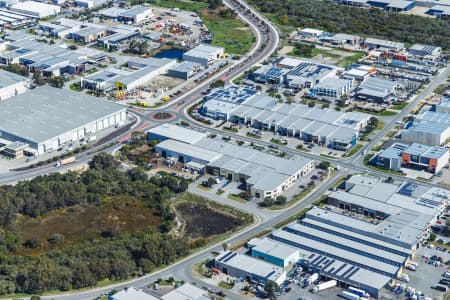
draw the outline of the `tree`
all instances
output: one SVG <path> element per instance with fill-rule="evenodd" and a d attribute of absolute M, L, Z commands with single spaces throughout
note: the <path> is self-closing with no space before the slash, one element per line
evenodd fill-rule
<path fill-rule="evenodd" d="M 281 196 L 277 196 L 275 203 L 277 205 L 282 205 L 286 204 L 287 200 L 288 199 L 284 196 L 280 195 Z"/>
<path fill-rule="evenodd" d="M 92 159 L 92 160 L 90 164 L 91 168 L 96 169 L 114 169 L 118 167 L 119 163 L 119 162 L 115 160 L 113 156 L 103 152 L 93 157 L 95 158 Z"/>
<path fill-rule="evenodd" d="M 280 290 L 280 288 L 277 283 L 270 281 L 265 285 L 264 290 L 268 293 L 270 297 L 273 297 L 276 292 Z"/>
<path fill-rule="evenodd" d="M 437 237 L 436 234 L 432 233 L 430 233 L 428 240 L 431 241 L 435 241 Z"/>
<path fill-rule="evenodd" d="M 318 166 L 318 168 L 325 170 L 326 170 L 330 167 L 330 163 L 325 161 L 321 161 Z"/>
<path fill-rule="evenodd" d="M 45 78 L 42 76 L 42 72 L 38 71 L 35 71 L 33 75 L 33 81 L 36 85 L 41 86 L 45 84 L 46 82 Z"/>
<path fill-rule="evenodd" d="M 52 87 L 61 88 L 64 86 L 65 81 L 63 77 L 61 76 L 58 76 L 54 77 L 50 77 L 48 80 L 48 82 Z"/>
<path fill-rule="evenodd" d="M 225 85 L 225 81 L 224 81 L 220 79 L 218 80 L 217 80 L 211 83 L 210 86 L 211 88 L 215 88 L 224 87 Z"/>

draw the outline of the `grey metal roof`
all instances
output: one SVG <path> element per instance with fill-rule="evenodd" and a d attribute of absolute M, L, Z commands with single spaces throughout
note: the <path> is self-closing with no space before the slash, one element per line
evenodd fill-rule
<path fill-rule="evenodd" d="M 144 13 L 149 10 L 153 10 L 149 7 L 145 6 L 137 6 L 121 12 L 117 15 L 123 17 L 133 17 L 142 13 Z"/>
<path fill-rule="evenodd" d="M 211 162 L 221 157 L 222 154 L 203 148 L 175 140 L 168 139 L 159 143 L 157 147 L 171 151 L 177 153 L 181 153 L 193 158 L 208 162 Z"/>
<path fill-rule="evenodd" d="M 391 275 L 395 275 L 398 271 L 399 267 L 388 264 L 353 252 L 346 250 L 302 236 L 292 233 L 282 229 L 278 229 L 272 233 L 273 238 L 280 241 L 286 241 L 297 244 L 301 249 L 305 246 L 316 250 L 328 255 L 336 257 L 345 261 L 348 261 L 352 263 L 357 263 L 363 266 L 371 268 L 380 272 L 384 272 Z"/>
<path fill-rule="evenodd" d="M 14 73 L 3 70 L 0 70 L 0 89 L 16 84 L 20 82 L 25 82 L 30 80 L 27 78 Z"/>
<path fill-rule="evenodd" d="M 355 241 L 316 229 L 297 223 L 292 223 L 285 227 L 290 229 L 308 234 L 318 238 L 323 239 L 329 242 L 338 244 L 344 247 L 347 247 L 356 250 L 361 251 L 369 255 L 373 255 L 378 257 L 381 259 L 385 258 L 394 262 L 398 264 L 403 264 L 405 260 L 405 256 L 398 255 L 388 251 L 376 248 L 360 242 Z"/>
<path fill-rule="evenodd" d="M 276 281 L 285 272 L 282 268 L 272 264 L 259 259 L 254 258 L 246 255 L 240 254 L 234 251 L 226 251 L 215 258 L 216 262 L 218 262 L 223 265 L 228 265 L 228 266 L 254 274 L 261 278 L 265 278 L 269 280 Z"/>
<path fill-rule="evenodd" d="M 179 141 L 186 143 L 193 144 L 199 141 L 207 136 L 206 133 L 201 132 L 189 129 L 179 126 L 167 123 L 150 129 L 146 133 L 158 134 L 156 135 L 166 136 L 167 138 Z"/>
<path fill-rule="evenodd" d="M 61 89 L 44 86 L 29 91 L 1 102 L 0 117 L 0 130 L 21 137 L 30 141 L 38 143 L 46 141 L 69 131 L 80 127 L 109 115 L 127 110 L 124 106 L 103 100 L 81 93 L 74 92 L 66 89 Z"/>

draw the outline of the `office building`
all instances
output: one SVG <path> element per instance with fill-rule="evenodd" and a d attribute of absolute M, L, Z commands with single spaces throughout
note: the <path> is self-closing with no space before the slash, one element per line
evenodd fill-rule
<path fill-rule="evenodd" d="M 449 152 L 447 148 L 441 147 L 423 145 L 423 144 L 414 143 L 402 152 L 402 165 L 406 167 L 415 169 L 424 170 L 436 174 L 444 167 L 448 164 L 449 160 Z"/>
<path fill-rule="evenodd" d="M 324 31 L 316 29 L 310 28 L 304 28 L 298 31 L 298 35 L 309 38 L 317 38 L 323 35 L 324 33 Z"/>
<path fill-rule="evenodd" d="M 11 98 L 2 102 L 2 108 L 0 112 L 0 134 L 2 139 L 14 142 L 18 141 L 26 144 L 39 154 L 58 149 L 62 144 L 78 140 L 88 135 L 116 125 L 126 121 L 126 107 L 87 95 L 67 90 L 43 86 Z"/>
<path fill-rule="evenodd" d="M 17 74 L 2 70 L 0 70 L 0 102 L 4 100 L 22 93 L 26 92 L 30 86 L 31 81 L 29 78 L 18 75 Z"/>
<path fill-rule="evenodd" d="M 291 268 L 297 264 L 300 257 L 297 249 L 293 247 L 286 245 L 278 243 L 270 239 L 266 238 L 261 239 L 259 238 L 253 238 L 245 245 L 251 250 L 251 256 L 265 261 L 284 268 Z"/>
<path fill-rule="evenodd" d="M 199 64 L 203 66 L 207 66 L 218 60 L 224 56 L 224 48 L 205 44 L 201 44 L 183 54 L 183 60 Z"/>
<path fill-rule="evenodd" d="M 74 2 L 76 7 L 89 8 L 93 8 L 98 7 L 108 2 L 108 0 L 75 0 Z"/>
<path fill-rule="evenodd" d="M 322 96 L 334 98 L 339 98 L 344 95 L 348 94 L 351 89 L 352 85 L 352 81 L 351 80 L 329 77 L 321 81 L 312 89 L 311 94 L 313 96 Z"/>
<path fill-rule="evenodd" d="M 392 146 L 384 150 L 379 154 L 377 156 L 374 162 L 377 165 L 382 167 L 386 169 L 396 170 L 396 171 L 400 169 L 402 165 L 402 155 L 403 151 L 409 147 L 409 145 L 401 143 L 394 143 Z"/>
<path fill-rule="evenodd" d="M 415 7 L 415 2 L 413 1 L 401 0 L 370 0 L 366 2 L 371 6 L 375 7 L 390 11 L 397 12 L 408 11 Z"/>

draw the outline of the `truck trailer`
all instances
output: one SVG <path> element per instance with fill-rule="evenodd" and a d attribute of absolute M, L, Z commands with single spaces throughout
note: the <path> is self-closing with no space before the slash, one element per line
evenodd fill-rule
<path fill-rule="evenodd" d="M 312 288 L 311 291 L 313 293 L 317 293 L 326 289 L 334 287 L 337 285 L 337 281 L 335 280 L 331 280 L 324 282 L 317 285 Z"/>
<path fill-rule="evenodd" d="M 347 291 L 344 291 L 337 295 L 345 299 L 350 300 L 359 300 L 360 298 L 361 297 L 357 295 Z"/>

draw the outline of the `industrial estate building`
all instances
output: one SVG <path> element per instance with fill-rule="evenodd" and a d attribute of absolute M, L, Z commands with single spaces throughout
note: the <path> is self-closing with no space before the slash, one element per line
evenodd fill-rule
<path fill-rule="evenodd" d="M 370 117 L 365 114 L 354 112 L 341 112 L 318 108 L 311 108 L 302 104 L 278 104 L 274 98 L 259 93 L 252 89 L 230 86 L 223 89 L 215 89 L 203 98 L 204 102 L 199 112 L 207 117 L 229 121 L 238 124 L 248 125 L 258 129 L 274 131 L 281 135 L 297 137 L 304 140 L 322 144 L 334 149 L 347 150 L 353 146 L 361 129 L 365 127 Z"/>
<path fill-rule="evenodd" d="M 0 138 L 5 141 L 26 143 L 32 152 L 40 154 L 56 149 L 65 143 L 78 140 L 88 135 L 116 125 L 126 121 L 126 107 L 99 99 L 95 97 L 71 91 L 54 88 L 47 86 L 43 86 L 11 98 L 2 102 L 2 108 L 0 112 Z"/>
<path fill-rule="evenodd" d="M 153 16 L 153 10 L 151 7 L 143 6 L 137 6 L 126 10 L 118 14 L 117 20 L 126 24 L 138 24 L 143 22 L 149 19 Z"/>
<path fill-rule="evenodd" d="M 401 143 L 396 143 L 380 153 L 377 157 L 375 163 L 387 169 L 398 170 L 402 167 L 424 170 L 435 174 L 441 171 L 449 162 L 449 152 L 447 148 L 441 147 L 431 146 L 415 143 L 409 145 Z"/>
<path fill-rule="evenodd" d="M 22 2 L 19 2 L 11 6 L 10 8 L 12 11 L 38 18 L 43 18 L 56 15 L 60 13 L 61 9 L 59 6 L 51 4 L 41 2 L 31 1 L 26 1 Z"/>
<path fill-rule="evenodd" d="M 207 66 L 211 64 L 215 61 L 223 57 L 224 57 L 224 48 L 205 44 L 201 44 L 183 54 L 183 60 L 199 64 L 203 66 Z"/>
<path fill-rule="evenodd" d="M 360 100 L 372 101 L 377 103 L 381 103 L 389 101 L 391 97 L 396 95 L 398 86 L 398 82 L 379 78 L 369 77 L 363 81 L 358 87 L 356 93 L 357 98 Z"/>
<path fill-rule="evenodd" d="M 323 280 L 334 279 L 343 287 L 353 286 L 368 292 L 373 298 L 378 298 L 382 289 L 392 280 L 401 275 L 404 267 L 414 255 L 421 241 L 428 237 L 429 228 L 448 204 L 450 192 L 437 188 L 429 188 L 408 182 L 387 182 L 375 177 L 369 177 L 365 175 L 354 175 L 346 181 L 342 190 L 330 193 L 325 208 L 313 207 L 298 221 L 293 222 L 273 232 L 263 239 L 252 239 L 247 244 L 252 256 L 239 254 L 232 251 L 224 252 L 216 258 L 215 263 L 222 271 L 233 276 L 247 278 L 265 283 L 269 281 L 278 282 L 284 271 L 288 272 L 296 266 L 306 267 L 311 272 L 317 272 Z M 266 273 L 266 277 L 262 277 L 264 266 L 272 265 L 273 273 Z"/>
<path fill-rule="evenodd" d="M 128 91 L 144 86 L 156 76 L 167 73 L 168 69 L 176 65 L 176 60 L 163 58 L 138 58 L 128 61 L 126 68 L 111 68 L 97 72 L 86 77 L 81 80 L 81 86 L 84 88 L 98 90 L 109 90 L 114 89 Z"/>
<path fill-rule="evenodd" d="M 8 72 L 0 69 L 0 102 L 6 99 L 22 93 L 26 91 L 30 86 L 31 81 L 29 78 L 18 75 L 14 73 Z"/>
<path fill-rule="evenodd" d="M 437 112 L 442 109 L 438 105 L 436 109 L 438 111 L 427 111 L 419 115 L 410 127 L 401 133 L 401 139 L 406 142 L 411 143 L 415 142 L 432 146 L 437 146 L 444 145 L 450 137 L 450 114 L 447 113 Z M 444 103 L 442 110 L 445 110 L 445 105 Z"/>
<path fill-rule="evenodd" d="M 186 283 L 181 286 L 177 288 L 162 296 L 158 297 L 150 294 L 143 290 L 132 287 L 124 289 L 112 295 L 108 295 L 108 300 L 206 300 L 210 299 L 208 296 L 208 292 L 189 283 Z"/>
<path fill-rule="evenodd" d="M 8 39 L 13 38 L 13 41 L 6 40 L 3 51 L 0 51 L 0 64 L 8 65 L 11 64 L 20 64 L 28 67 L 29 71 L 41 71 L 46 76 L 59 76 L 63 74 L 75 74 L 85 71 L 86 65 L 96 63 L 98 59 L 106 56 L 102 51 L 93 49 L 80 49 L 72 50 L 63 44 L 48 44 L 37 41 L 34 36 L 26 35 L 17 37 L 11 36 L 5 37 Z"/>
<path fill-rule="evenodd" d="M 199 169 L 211 174 L 224 177 L 235 182 L 241 182 L 254 198 L 262 200 L 267 197 L 274 198 L 280 195 L 302 177 L 308 174 L 314 167 L 313 160 L 297 156 L 288 159 L 264 153 L 249 147 L 245 147 L 206 137 L 204 133 L 199 132 L 174 125 L 164 124 L 148 131 L 148 139 L 162 141 L 154 147 L 156 152 L 171 160 L 185 163 L 195 163 Z"/>
<path fill-rule="evenodd" d="M 405 47 L 404 43 L 390 41 L 373 38 L 367 38 L 366 40 L 365 38 L 363 45 L 368 48 L 370 49 L 383 50 L 397 52 L 401 50 L 405 49 Z"/>

